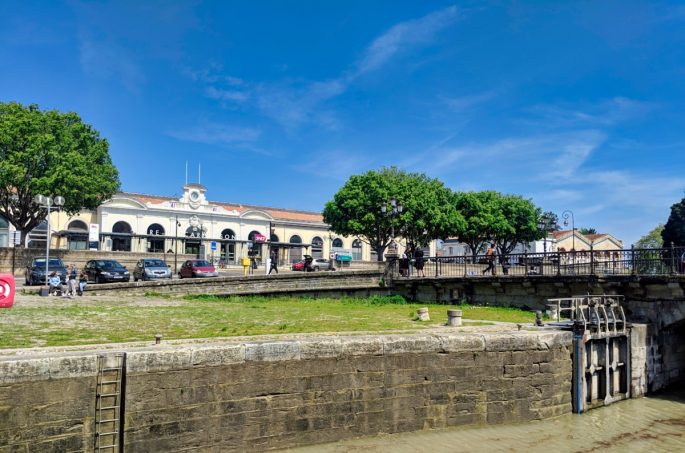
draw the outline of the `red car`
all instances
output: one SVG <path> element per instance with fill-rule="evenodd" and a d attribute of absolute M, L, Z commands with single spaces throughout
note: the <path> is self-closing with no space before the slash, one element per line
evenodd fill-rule
<path fill-rule="evenodd" d="M 192 260 L 188 260 L 184 262 L 178 272 L 179 278 L 194 278 L 217 277 L 218 273 L 213 265 L 208 262 L 208 261 L 200 259 L 196 259 Z"/>

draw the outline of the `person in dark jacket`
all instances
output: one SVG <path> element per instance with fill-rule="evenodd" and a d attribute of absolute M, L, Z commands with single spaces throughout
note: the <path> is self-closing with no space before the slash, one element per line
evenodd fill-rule
<path fill-rule="evenodd" d="M 417 276 L 420 276 L 425 277 L 424 268 L 425 261 L 424 258 L 424 253 L 422 249 L 421 248 L 417 248 L 414 255 L 415 261 L 414 265 L 415 267 Z"/>
<path fill-rule="evenodd" d="M 270 256 L 270 268 L 268 274 L 271 274 L 272 271 L 275 271 L 277 275 L 278 273 L 278 254 L 277 250 L 272 250 Z"/>

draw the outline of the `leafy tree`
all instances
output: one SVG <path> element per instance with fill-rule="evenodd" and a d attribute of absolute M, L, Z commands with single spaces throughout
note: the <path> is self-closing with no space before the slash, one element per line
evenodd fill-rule
<path fill-rule="evenodd" d="M 325 206 L 323 213 L 324 221 L 331 225 L 331 229 L 339 234 L 359 237 L 376 251 L 379 261 L 382 261 L 384 251 L 392 239 L 392 228 L 394 224 L 396 236 L 404 237 L 407 241 L 408 248 L 426 244 L 435 238 L 443 238 L 460 231 L 465 221 L 450 202 L 451 192 L 438 180 L 429 178 L 423 174 L 402 172 L 395 167 L 391 167 L 358 175 L 353 175 Z M 389 202 L 393 195 L 403 206 L 403 211 L 394 217 L 381 212 L 381 205 Z"/>
<path fill-rule="evenodd" d="M 642 249 L 647 249 L 662 248 L 663 246 L 662 232 L 664 229 L 664 224 L 660 224 L 648 233 L 640 238 L 635 244 L 635 248 Z"/>
<path fill-rule="evenodd" d="M 498 215 L 495 216 L 496 221 L 493 225 L 493 235 L 502 255 L 506 256 L 520 243 L 527 243 L 544 237 L 546 233 L 538 228 L 538 222 L 541 218 L 541 210 L 530 200 L 517 195 L 499 195 L 496 199 Z"/>
<path fill-rule="evenodd" d="M 495 230 L 495 224 L 503 221 L 501 214 L 498 210 L 499 205 L 498 201 L 501 196 L 498 192 L 492 191 L 481 191 L 479 192 L 458 192 L 453 194 L 453 203 L 457 211 L 461 213 L 465 220 L 465 225 L 461 232 L 458 236 L 460 241 L 466 244 L 470 249 L 474 259 L 479 251 L 483 246 L 485 242 L 493 238 L 493 234 Z"/>
<path fill-rule="evenodd" d="M 597 234 L 597 229 L 590 227 L 591 228 L 583 227 L 579 229 L 579 233 L 583 235 L 593 234 Z"/>
<path fill-rule="evenodd" d="M 560 230 L 559 220 L 557 214 L 550 211 L 544 211 L 541 216 L 541 220 L 545 223 L 546 227 L 546 231 L 555 231 Z"/>
<path fill-rule="evenodd" d="M 685 246 L 685 197 L 681 201 L 671 206 L 671 212 L 667 221 L 661 234 L 662 239 L 665 246 L 670 246 L 672 242 L 676 246 Z"/>
<path fill-rule="evenodd" d="M 22 233 L 22 244 L 25 235 L 45 219 L 47 211 L 32 202 L 36 193 L 48 196 L 62 195 L 66 200 L 63 208 L 69 215 L 84 209 L 94 209 L 105 200 L 111 197 L 119 188 L 118 172 L 112 163 L 108 151 L 108 144 L 95 129 L 84 123 L 76 113 L 62 113 L 55 110 L 41 111 L 37 105 L 24 106 L 18 103 L 0 103 L 0 213 Z"/>

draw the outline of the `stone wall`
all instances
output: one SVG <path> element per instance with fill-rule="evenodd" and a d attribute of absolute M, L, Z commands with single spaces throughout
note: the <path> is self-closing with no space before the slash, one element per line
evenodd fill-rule
<path fill-rule="evenodd" d="M 571 412 L 571 334 L 567 332 L 457 333 L 441 330 L 428 334 L 370 336 L 323 336 L 307 335 L 220 342 L 165 342 L 157 346 L 117 345 L 127 351 L 125 395 L 125 451 L 152 451 L 165 452 L 192 449 L 219 451 L 256 451 L 333 441 L 350 437 L 466 425 L 523 422 Z M 73 348 L 60 352 L 22 352 L 0 358 L 0 444 L 12 452 L 44 451 L 92 451 L 93 445 L 97 352 Z"/>

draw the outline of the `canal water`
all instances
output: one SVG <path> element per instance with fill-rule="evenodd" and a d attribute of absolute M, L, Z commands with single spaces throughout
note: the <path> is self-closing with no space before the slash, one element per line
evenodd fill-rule
<path fill-rule="evenodd" d="M 502 425 L 472 428 L 460 428 L 379 436 L 349 440 L 335 443 L 285 450 L 300 453 L 390 453 L 419 453 L 492 452 L 558 453 L 573 452 L 685 452 L 685 382 L 676 388 L 645 398 L 623 401 L 579 415 L 569 414 L 556 418 L 516 425 Z"/>

